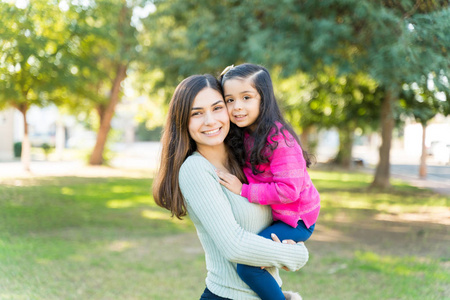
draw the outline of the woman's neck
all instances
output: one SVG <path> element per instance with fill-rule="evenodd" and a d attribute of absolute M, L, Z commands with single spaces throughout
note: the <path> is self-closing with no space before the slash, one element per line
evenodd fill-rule
<path fill-rule="evenodd" d="M 218 169 L 224 170 L 228 171 L 227 164 L 228 154 L 224 143 L 213 147 L 200 145 L 197 146 L 197 151 Z"/>

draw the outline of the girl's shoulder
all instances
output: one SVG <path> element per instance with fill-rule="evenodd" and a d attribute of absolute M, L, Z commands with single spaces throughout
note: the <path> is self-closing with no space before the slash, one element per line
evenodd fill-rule
<path fill-rule="evenodd" d="M 277 127 L 272 128 L 269 133 L 267 139 L 267 140 L 271 145 L 271 143 L 283 141 L 290 144 L 294 143 L 298 143 L 297 142 L 293 135 L 286 129 L 282 123 L 276 121 L 275 126 Z"/>

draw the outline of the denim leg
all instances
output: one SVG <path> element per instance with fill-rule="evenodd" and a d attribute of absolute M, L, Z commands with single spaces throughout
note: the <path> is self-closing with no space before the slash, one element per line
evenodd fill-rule
<path fill-rule="evenodd" d="M 271 240 L 271 233 L 275 233 L 280 240 L 281 241 L 288 239 L 291 239 L 297 242 L 306 241 L 312 234 L 316 225 L 314 224 L 308 229 L 302 220 L 300 220 L 296 228 L 290 226 L 281 221 L 276 221 L 270 226 L 263 230 L 259 235 Z"/>
<path fill-rule="evenodd" d="M 276 281 L 269 272 L 259 267 L 256 267 L 239 264 L 237 266 L 237 272 L 241 279 L 263 300 L 268 299 L 272 300 L 285 299 L 281 289 Z M 307 240 L 311 235 L 315 227 L 315 223 L 308 229 L 302 220 L 300 220 L 297 227 L 294 228 L 280 221 L 276 221 L 270 226 L 263 230 L 259 235 L 271 240 L 271 234 L 275 233 L 281 241 L 287 239 L 291 239 L 297 242 Z"/>
<path fill-rule="evenodd" d="M 271 274 L 267 271 L 259 267 L 255 267 L 246 265 L 238 264 L 237 267 L 237 272 L 241 279 L 263 300 L 286 300 L 278 284 Z"/>

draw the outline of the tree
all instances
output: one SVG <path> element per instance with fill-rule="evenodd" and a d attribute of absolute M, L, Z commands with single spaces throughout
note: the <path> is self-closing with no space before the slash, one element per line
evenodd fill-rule
<path fill-rule="evenodd" d="M 89 161 L 93 165 L 99 165 L 103 163 L 103 154 L 116 107 L 122 96 L 122 88 L 123 82 L 135 64 L 141 63 L 146 65 L 146 60 L 142 58 L 142 46 L 139 37 L 142 26 L 139 19 L 149 14 L 152 6 L 151 1 L 130 1 L 120 0 L 108 1 L 104 0 L 91 3 L 79 2 L 70 4 L 69 11 L 72 19 L 70 29 L 72 33 L 71 44 L 71 54 L 73 58 L 73 64 L 72 68 L 77 78 L 71 92 L 78 98 L 76 105 L 71 108 L 77 110 L 94 108 L 98 114 L 99 124 L 96 142 Z"/>
<path fill-rule="evenodd" d="M 30 171 L 30 144 L 28 135 L 27 112 L 31 105 L 43 106 L 53 103 L 58 104 L 66 100 L 68 96 L 66 85 L 71 82 L 68 66 L 65 62 L 67 55 L 67 50 L 65 42 L 69 34 L 65 27 L 65 16 L 58 6 L 48 5 L 46 1 L 34 1 L 32 5 L 28 5 L 24 7 L 17 7 L 10 3 L 0 2 L 0 14 L 8 17 L 2 17 L 0 21 L 0 47 L 2 51 L 0 55 L 0 106 L 12 106 L 22 113 L 24 121 L 24 133 L 21 157 L 25 170 Z"/>
<path fill-rule="evenodd" d="M 398 19 L 397 25 L 392 33 L 391 37 L 387 36 L 375 41 L 379 45 L 392 45 L 388 47 L 369 47 L 372 51 L 378 49 L 384 52 L 378 58 L 373 51 L 370 56 L 375 58 L 375 64 L 370 62 L 366 65 L 374 67 L 370 73 L 387 89 L 382 105 L 381 116 L 382 132 L 382 144 L 380 148 L 380 161 L 377 167 L 374 179 L 371 186 L 377 188 L 384 188 L 389 186 L 389 170 L 390 162 L 389 158 L 394 120 L 393 107 L 397 104 L 403 83 L 412 83 L 432 74 L 439 74 L 444 73 L 447 78 L 449 74 L 448 51 L 450 44 L 450 40 L 444 36 L 444 32 L 448 32 L 450 28 L 447 21 L 450 16 L 450 11 L 446 2 L 440 3 L 433 1 L 420 1 L 414 5 L 408 1 L 402 1 L 394 5 L 390 1 L 382 2 L 383 7 L 392 12 L 392 16 Z M 440 82 L 436 79 L 435 83 L 442 87 Z"/>
<path fill-rule="evenodd" d="M 447 1 L 377 0 L 364 0 L 284 1 L 282 5 L 276 2 L 267 0 L 236 2 L 175 0 L 157 5 L 156 23 L 165 26 L 160 38 L 156 38 L 154 46 L 161 58 L 160 68 L 173 75 L 164 78 L 169 80 L 201 71 L 208 72 L 222 66 L 248 61 L 265 65 L 271 70 L 281 68 L 281 75 L 287 77 L 302 71 L 311 74 L 321 73 L 324 67 L 337 66 L 339 74 L 369 74 L 385 92 L 380 111 L 380 118 L 382 142 L 379 161 L 372 186 L 382 188 L 390 186 L 390 150 L 394 121 L 393 108 L 397 105 L 401 86 L 405 83 L 412 83 L 429 74 L 442 74 L 449 78 L 448 50 L 450 46 L 448 34 L 450 13 Z"/>
<path fill-rule="evenodd" d="M 427 174 L 426 161 L 427 154 L 425 142 L 426 138 L 426 130 L 428 122 L 438 114 L 441 114 L 446 116 L 450 114 L 450 107 L 449 94 L 444 92 L 439 92 L 434 84 L 429 79 L 431 78 L 424 78 L 421 82 L 410 84 L 412 85 L 404 85 L 401 93 L 399 97 L 401 106 L 403 109 L 403 113 L 414 118 L 418 122 L 422 125 L 423 130 L 422 139 L 422 149 L 419 167 L 419 178 L 425 178 Z M 444 79 L 443 85 L 449 85 Z"/>
<path fill-rule="evenodd" d="M 308 80 L 304 80 L 302 86 L 286 85 L 282 81 L 276 86 L 284 92 L 279 99 L 284 104 L 287 116 L 293 124 L 299 123 L 302 128 L 313 126 L 320 128 L 338 128 L 340 142 L 338 153 L 334 161 L 345 168 L 350 168 L 352 161 L 352 149 L 355 130 L 359 128 L 362 132 L 377 129 L 379 109 L 383 92 L 374 80 L 363 74 L 356 74 L 338 75 L 335 68 L 326 68 L 326 73 L 319 73 L 314 76 L 307 76 Z M 298 84 L 303 81 L 294 80 Z"/>

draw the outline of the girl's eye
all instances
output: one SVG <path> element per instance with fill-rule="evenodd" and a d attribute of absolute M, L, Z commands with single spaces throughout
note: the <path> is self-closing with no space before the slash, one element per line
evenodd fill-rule
<path fill-rule="evenodd" d="M 244 96 L 243 99 L 246 100 L 250 99 L 252 97 L 248 96 Z"/>
<path fill-rule="evenodd" d="M 228 99 L 226 99 L 226 103 L 232 103 L 234 100 L 230 98 Z"/>

